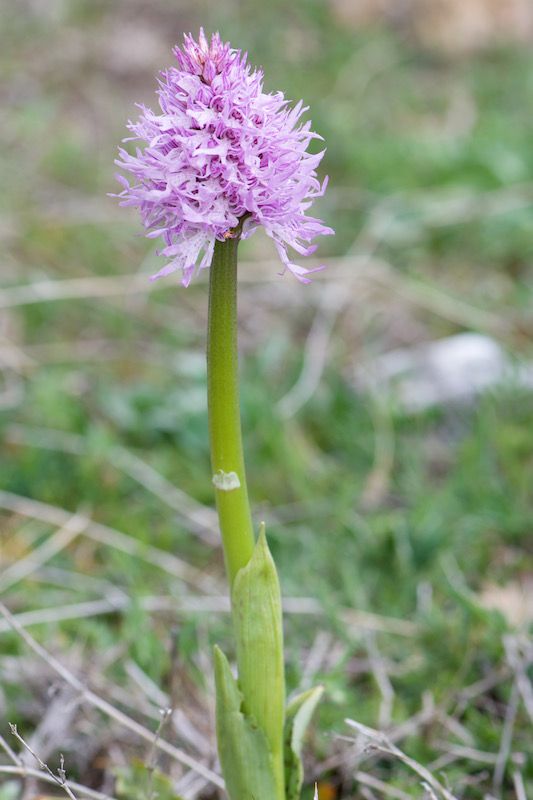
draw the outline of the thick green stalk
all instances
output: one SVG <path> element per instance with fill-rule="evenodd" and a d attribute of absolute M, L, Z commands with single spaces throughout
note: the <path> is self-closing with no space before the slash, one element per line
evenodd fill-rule
<path fill-rule="evenodd" d="M 268 548 L 263 527 L 256 546 L 247 492 L 240 419 L 238 372 L 237 319 L 237 252 L 240 235 L 240 225 L 225 242 L 216 242 L 210 273 L 207 356 L 209 424 L 213 480 L 227 572 L 230 582 L 234 625 L 237 642 L 238 684 L 233 685 L 229 667 L 220 654 L 217 658 L 217 731 L 220 758 L 230 800 L 253 797 L 257 800 L 285 800 L 283 733 L 285 697 L 281 597 L 276 569 Z"/>
<path fill-rule="evenodd" d="M 237 324 L 237 252 L 240 234 L 238 229 L 234 237 L 222 242 L 217 241 L 210 270 L 209 310 L 207 351 L 209 424 L 212 468 L 226 567 L 231 586 L 238 571 L 250 561 L 254 547 L 254 534 L 247 492 L 240 417 L 238 371 Z"/>

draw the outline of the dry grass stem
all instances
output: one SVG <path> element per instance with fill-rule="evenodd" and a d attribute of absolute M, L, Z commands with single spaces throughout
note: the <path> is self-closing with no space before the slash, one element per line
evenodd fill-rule
<path fill-rule="evenodd" d="M 499 750 L 493 775 L 493 787 L 496 794 L 500 792 L 503 783 L 505 772 L 511 751 L 514 731 L 514 727 L 519 705 L 520 693 L 516 681 L 514 681 L 511 696 L 506 708 L 505 716 L 501 734 Z"/>
<path fill-rule="evenodd" d="M 126 673 L 130 678 L 140 689 L 145 697 L 158 706 L 163 709 L 167 708 L 169 703 L 169 699 L 166 693 L 162 691 L 158 685 L 142 670 L 136 662 L 131 659 L 129 659 L 124 666 Z"/>
<path fill-rule="evenodd" d="M 178 578 L 200 590 L 210 592 L 218 585 L 217 581 L 171 553 L 143 543 L 124 533 L 101 523 L 90 521 L 83 534 L 95 541 L 141 559 Z M 18 514 L 40 520 L 56 526 L 64 526 L 72 515 L 64 509 L 22 496 L 0 490 L 0 507 Z"/>
<path fill-rule="evenodd" d="M 50 775 L 46 772 L 40 770 L 22 766 L 8 766 L 0 765 L 0 774 L 19 776 L 23 778 L 31 777 L 49 784 L 53 784 L 58 785 L 58 778 L 54 774 Z M 116 798 L 102 792 L 90 788 L 69 779 L 69 787 L 78 794 L 79 798 L 87 798 L 87 800 L 116 800 Z"/>
<path fill-rule="evenodd" d="M 531 721 L 533 722 L 533 686 L 527 672 L 529 668 L 533 663 L 533 641 L 524 635 L 508 635 L 504 637 L 504 646 L 507 660 L 515 675 L 516 685 L 519 691 L 525 709 Z"/>
<path fill-rule="evenodd" d="M 368 740 L 367 748 L 371 752 L 375 750 L 381 753 L 389 755 L 400 760 L 420 777 L 429 787 L 446 800 L 458 800 L 450 791 L 437 780 L 427 768 L 408 756 L 402 751 L 386 736 L 382 733 L 350 719 L 346 719 L 346 723 L 358 732 L 362 738 Z"/>
<path fill-rule="evenodd" d="M 191 531 L 195 533 L 210 547 L 220 547 L 220 538 L 218 534 L 218 523 L 216 515 L 213 509 L 202 505 L 174 485 L 152 467 L 140 458 L 122 447 L 113 447 L 110 453 L 111 462 L 180 515 Z"/>
<path fill-rule="evenodd" d="M 329 344 L 335 323 L 339 315 L 350 300 L 350 296 L 344 287 L 337 284 L 330 284 L 323 292 L 306 340 L 304 348 L 302 368 L 297 380 L 291 388 L 277 403 L 277 407 L 282 417 L 288 418 L 294 416 L 312 397 L 319 385 L 327 360 L 329 348 Z"/>
<path fill-rule="evenodd" d="M 451 712 L 453 718 L 461 717 L 466 708 L 473 700 L 508 680 L 512 675 L 511 668 L 505 667 L 490 672 L 487 676 L 466 687 L 459 692 L 457 702 Z"/>
<path fill-rule="evenodd" d="M 428 691 L 423 694 L 423 705 L 420 711 L 388 731 L 387 736 L 388 741 L 397 743 L 408 737 L 417 735 L 426 726 L 439 718 L 440 709 L 434 703 L 433 696 Z M 348 752 L 344 749 L 340 752 L 334 754 L 318 765 L 316 774 L 319 775 L 327 771 L 339 768 L 345 770 L 354 770 L 368 757 L 369 753 L 361 751 L 361 747 L 356 742 Z M 353 738 L 343 737 L 337 737 L 345 741 L 353 742 Z"/>
<path fill-rule="evenodd" d="M 327 278 L 328 284 L 333 287 L 335 280 L 340 283 L 346 295 L 350 295 L 353 282 L 363 279 L 399 294 L 407 300 L 455 323 L 498 335 L 509 333 L 510 327 L 507 321 L 512 315 L 504 313 L 496 315 L 475 307 L 461 299 L 448 295 L 437 287 L 402 275 L 385 261 L 370 254 L 363 253 L 328 259 L 328 269 L 326 278 L 318 272 L 314 279 L 318 284 Z M 30 304 L 60 300 L 118 296 L 148 293 L 164 287 L 161 282 L 151 283 L 146 276 L 135 274 L 122 276 L 81 278 L 35 282 L 24 286 L 11 287 L 0 290 L 0 308 L 11 308 Z M 241 281 L 255 283 L 269 283 L 277 280 L 278 264 L 270 260 L 241 263 Z M 206 280 L 206 276 L 201 274 L 198 281 Z M 169 286 L 165 282 L 164 286 L 168 295 Z M 310 265 L 319 262 L 309 259 Z"/>
<path fill-rule="evenodd" d="M 20 626 L 4 605 L 0 602 L 0 612 L 9 623 L 11 628 L 22 638 L 28 647 L 46 663 L 69 685 L 78 692 L 84 700 L 107 716 L 114 720 L 146 741 L 152 743 L 154 737 L 152 732 L 85 687 L 81 681 L 38 643 Z M 224 788 L 224 782 L 217 774 L 176 747 L 162 739 L 158 739 L 156 747 L 196 772 L 220 788 Z"/>
<path fill-rule="evenodd" d="M 41 770 L 49 775 L 65 792 L 71 800 L 77 800 L 76 796 L 73 792 L 66 778 L 63 755 L 60 756 L 60 766 L 56 775 L 49 767 L 37 754 L 18 732 L 16 725 L 8 723 L 12 734 L 32 756 L 37 762 Z"/>
<path fill-rule="evenodd" d="M 449 756 L 453 758 L 453 760 L 464 759 L 485 764 L 494 765 L 498 763 L 498 754 L 489 752 L 482 751 L 476 748 L 447 742 L 436 742 L 436 746 L 444 751 L 444 757 Z M 434 769 L 436 765 L 432 765 Z"/>
<path fill-rule="evenodd" d="M 365 638 L 366 647 L 369 656 L 372 673 L 381 694 L 382 699 L 380 705 L 378 717 L 378 724 L 380 729 L 385 729 L 390 726 L 392 719 L 392 715 L 395 693 L 387 671 L 385 662 L 379 650 L 375 636 L 370 633 Z"/>
<path fill-rule="evenodd" d="M 146 276 L 134 274 L 116 277 L 95 277 L 54 280 L 36 281 L 27 285 L 5 288 L 0 291 L 0 308 L 10 308 L 42 302 L 115 296 L 122 296 L 126 294 L 148 292 L 161 288 L 155 283 L 149 282 Z"/>
<path fill-rule="evenodd" d="M 313 685 L 316 675 L 322 668 L 332 648 L 333 640 L 331 633 L 323 631 L 319 631 L 314 640 L 303 666 L 302 675 L 300 683 L 300 690 L 305 690 L 309 688 Z"/>
<path fill-rule="evenodd" d="M 219 535 L 216 533 L 218 524 L 215 512 L 210 508 L 199 503 L 180 489 L 176 487 L 142 459 L 120 446 L 114 446 L 107 449 L 106 456 L 113 465 L 163 502 L 178 514 L 184 524 L 210 546 L 220 546 Z M 32 428 L 12 423 L 4 434 L 7 441 L 26 446 L 57 450 L 79 456 L 87 454 L 86 441 L 82 436 L 50 429 Z"/>
<path fill-rule="evenodd" d="M 394 800 L 411 800 L 411 795 L 407 795 L 403 790 L 398 789 L 366 772 L 359 770 L 355 772 L 354 777 L 357 781 L 365 786 L 375 789 L 380 792 L 383 796 L 394 798 Z"/>
<path fill-rule="evenodd" d="M 75 514 L 57 531 L 48 538 L 44 543 L 32 550 L 31 554 L 15 562 L 0 573 L 0 592 L 9 588 L 22 579 L 27 577 L 52 558 L 71 544 L 77 536 L 85 530 L 90 523 L 86 516 L 82 514 Z"/>
<path fill-rule="evenodd" d="M 527 800 L 526 790 L 522 774 L 519 770 L 513 770 L 513 783 L 516 796 L 516 800 Z"/>
<path fill-rule="evenodd" d="M 33 610 L 13 615 L 13 618 L 21 628 L 65 620 L 86 618 L 114 613 L 126 610 L 135 602 L 144 610 L 151 613 L 230 613 L 229 597 L 222 595 L 186 596 L 179 597 L 167 596 L 149 596 L 133 599 L 118 591 L 114 596 L 104 599 Z M 353 629 L 381 632 L 403 636 L 413 636 L 417 628 L 403 627 L 404 621 L 398 620 L 398 626 L 395 620 L 364 612 L 355 612 L 350 609 L 346 609 L 340 612 L 340 618 Z M 301 615 L 324 616 L 324 611 L 320 603 L 312 598 L 288 598 L 283 599 L 283 613 Z M 4 633 L 12 627 L 5 620 L 0 622 L 0 633 Z"/>
<path fill-rule="evenodd" d="M 147 761 L 148 778 L 146 796 L 147 794 L 147 800 L 154 800 L 155 796 L 155 792 L 153 782 L 154 775 L 157 765 L 157 746 L 164 728 L 173 711 L 169 708 L 164 708 L 159 711 L 161 719 L 155 733 L 153 743 L 152 743 Z"/>
<path fill-rule="evenodd" d="M 0 733 L 0 746 L 5 752 L 9 758 L 16 766 L 23 767 L 23 764 L 21 759 L 13 750 L 8 743 Z"/>
<path fill-rule="evenodd" d="M 180 613 L 229 613 L 230 609 L 228 598 L 224 596 L 176 598 L 169 596 L 150 596 L 142 598 L 133 599 L 125 595 L 118 595 L 112 598 L 28 611 L 13 615 L 13 618 L 21 628 L 26 628 L 34 625 L 52 623 L 67 620 L 87 618 L 125 611 L 135 605 L 150 613 L 160 612 L 173 614 Z M 5 633 L 12 627 L 5 620 L 0 622 L 0 633 Z"/>

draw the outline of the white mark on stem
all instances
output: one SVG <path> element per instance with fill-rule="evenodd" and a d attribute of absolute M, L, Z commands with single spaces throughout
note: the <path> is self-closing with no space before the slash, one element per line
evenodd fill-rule
<path fill-rule="evenodd" d="M 218 470 L 218 472 L 212 476 L 212 482 L 216 489 L 228 492 L 240 488 L 241 484 L 237 473 L 233 471 L 229 472 L 225 472 L 222 470 Z"/>

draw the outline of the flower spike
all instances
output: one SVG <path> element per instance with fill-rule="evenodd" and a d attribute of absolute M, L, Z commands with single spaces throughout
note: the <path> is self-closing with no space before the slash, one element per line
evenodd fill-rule
<path fill-rule="evenodd" d="M 301 282 L 310 282 L 306 275 L 315 270 L 293 263 L 287 252 L 287 246 L 304 256 L 312 253 L 310 243 L 316 236 L 334 234 L 322 221 L 306 214 L 314 199 L 324 194 L 327 181 L 319 182 L 316 171 L 324 153 L 310 154 L 307 149 L 312 139 L 321 138 L 310 130 L 310 123 L 299 123 L 307 108 L 300 102 L 291 108 L 281 92 L 264 93 L 262 71 L 252 69 L 242 51 L 234 49 L 216 33 L 208 40 L 201 28 L 197 42 L 191 34 L 185 35 L 183 45 L 174 49 L 177 65 L 162 72 L 159 79 L 159 114 L 139 104 L 140 118 L 128 124 L 132 140 L 142 143 L 133 155 L 121 147 L 116 164 L 134 177 L 131 182 L 123 176 L 117 176 L 123 188 L 118 195 L 121 205 L 138 207 L 148 237 L 162 236 L 164 245 L 158 253 L 171 260 L 153 278 L 158 278 L 181 269 L 183 285 L 188 285 L 195 273 L 211 264 L 215 241 L 224 241 L 243 218 L 242 238 L 248 237 L 261 225 L 274 241 L 283 264 Z"/>

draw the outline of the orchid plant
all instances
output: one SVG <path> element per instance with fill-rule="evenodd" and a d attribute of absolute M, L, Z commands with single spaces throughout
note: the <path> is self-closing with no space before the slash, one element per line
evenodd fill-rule
<path fill-rule="evenodd" d="M 249 237 L 260 225 L 274 241 L 285 271 L 290 271 L 301 283 L 309 283 L 308 274 L 323 267 L 307 268 L 291 261 L 288 247 L 305 256 L 314 252 L 313 238 L 334 232 L 307 212 L 314 199 L 323 195 L 327 181 L 319 182 L 316 171 L 324 153 L 309 154 L 308 145 L 317 136 L 301 118 L 306 109 L 301 102 L 292 108 L 281 92 L 265 93 L 262 72 L 249 67 L 246 54 L 232 48 L 215 33 L 209 42 L 201 29 L 198 40 L 185 35 L 183 47 L 173 50 L 178 64 L 159 74 L 159 114 L 140 104 L 140 119 L 128 124 L 132 140 L 140 143 L 134 154 L 121 147 L 117 165 L 134 176 L 132 182 L 120 174 L 120 205 L 138 207 L 148 237 L 163 238 L 164 246 L 159 253 L 171 260 L 152 278 L 159 278 L 180 269 L 185 287 L 199 270 L 210 267 L 207 348 L 209 427 L 213 482 L 230 590 L 239 678 L 235 679 L 223 651 L 215 647 L 217 734 L 220 761 L 230 800 L 295 800 L 300 796 L 303 774 L 300 756 L 303 736 L 323 689 L 317 686 L 286 703 L 280 584 L 262 524 L 256 540 L 247 493 L 239 404 L 237 321 L 237 253 L 240 240 Z"/>

